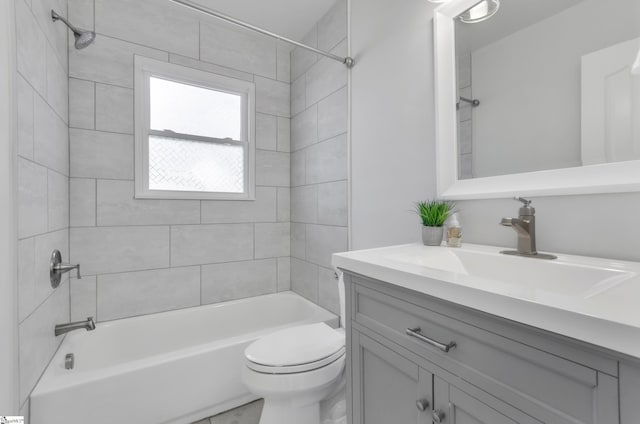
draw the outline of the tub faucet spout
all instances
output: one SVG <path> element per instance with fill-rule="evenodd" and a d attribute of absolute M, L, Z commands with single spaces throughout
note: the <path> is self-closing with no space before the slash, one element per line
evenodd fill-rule
<path fill-rule="evenodd" d="M 54 330 L 55 336 L 58 336 L 77 329 L 84 329 L 88 331 L 96 330 L 95 321 L 94 323 L 93 317 L 89 317 L 84 321 L 80 321 L 63 324 L 56 325 Z"/>

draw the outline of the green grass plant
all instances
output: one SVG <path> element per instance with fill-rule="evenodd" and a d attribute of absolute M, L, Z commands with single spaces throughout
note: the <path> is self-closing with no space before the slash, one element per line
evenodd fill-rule
<path fill-rule="evenodd" d="M 434 200 L 423 201 L 416 203 L 416 213 L 420 216 L 423 226 L 435 227 L 439 227 L 443 226 L 445 222 L 455 211 L 455 205 L 453 202 L 434 199 Z"/>

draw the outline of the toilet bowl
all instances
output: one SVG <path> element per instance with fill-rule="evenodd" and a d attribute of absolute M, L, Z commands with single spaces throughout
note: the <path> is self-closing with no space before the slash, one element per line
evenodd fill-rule
<path fill-rule="evenodd" d="M 345 347 L 345 333 L 343 328 L 334 329 L 322 322 L 294 327 L 278 331 L 262 338 L 249 345 L 245 351 L 245 364 L 242 370 L 242 378 L 249 391 L 257 396 L 264 398 L 264 404 L 259 424 L 321 424 L 321 410 L 320 405 L 323 400 L 341 396 L 340 391 L 344 392 L 346 352 Z M 340 275 L 340 288 L 341 314 L 344 309 L 344 291 L 342 278 Z"/>

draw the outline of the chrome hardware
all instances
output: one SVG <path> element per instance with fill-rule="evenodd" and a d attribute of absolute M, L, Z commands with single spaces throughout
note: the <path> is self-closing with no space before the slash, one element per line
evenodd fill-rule
<path fill-rule="evenodd" d="M 435 347 L 444 352 L 449 352 L 450 349 L 457 347 L 456 342 L 452 341 L 447 344 L 442 343 L 429 338 L 423 335 L 420 331 L 421 331 L 420 326 L 415 328 L 406 328 L 406 334 L 410 336 L 418 339 L 430 345 Z"/>
<path fill-rule="evenodd" d="M 74 368 L 74 354 L 72 353 L 67 353 L 65 356 L 65 369 L 69 370 Z"/>
<path fill-rule="evenodd" d="M 471 105 L 471 107 L 476 107 L 480 105 L 480 101 L 477 99 L 471 99 L 464 97 L 461 96 L 456 104 L 456 110 L 459 110 L 461 102 L 463 102 L 467 103 Z"/>
<path fill-rule="evenodd" d="M 84 321 L 80 321 L 64 324 L 56 325 L 54 330 L 55 336 L 58 336 L 77 329 L 84 329 L 88 331 L 95 330 L 96 326 L 93 317 L 89 317 Z"/>
<path fill-rule="evenodd" d="M 500 225 L 504 226 L 511 227 L 515 230 L 518 236 L 517 246 L 517 250 L 511 250 L 501 251 L 502 254 L 528 257 L 542 259 L 556 259 L 557 257 L 553 255 L 538 253 L 536 249 L 535 220 L 535 208 L 531 207 L 531 200 L 519 197 L 514 197 L 514 200 L 524 203 L 519 210 L 519 218 L 502 218 Z"/>
<path fill-rule="evenodd" d="M 50 280 L 52 288 L 57 288 L 61 282 L 62 274 L 70 271 L 76 269 L 77 276 L 76 277 L 77 279 L 81 279 L 80 270 L 80 264 L 72 264 L 62 263 L 62 257 L 60 251 L 56 249 L 52 253 L 50 259 Z"/>
<path fill-rule="evenodd" d="M 416 401 L 416 405 L 417 409 L 423 412 L 424 411 L 429 407 L 429 403 L 428 400 L 424 399 L 421 399 Z"/>
<path fill-rule="evenodd" d="M 438 409 L 437 409 L 432 412 L 432 418 L 435 423 L 443 423 L 446 417 L 446 415 L 442 410 Z"/>
<path fill-rule="evenodd" d="M 276 39 L 301 48 L 343 63 L 349 68 L 353 67 L 355 63 L 354 59 L 350 57 L 342 57 L 307 45 L 290 39 L 257 26 L 243 21 L 206 7 L 190 0 L 170 0 L 172 2 L 196 11 L 222 20 L 241 27 Z"/>
<path fill-rule="evenodd" d="M 87 47 L 94 41 L 96 36 L 95 32 L 81 29 L 74 26 L 63 17 L 61 16 L 53 10 L 51 10 L 51 18 L 53 22 L 60 20 L 71 30 L 74 35 L 75 41 L 74 45 L 76 49 L 82 49 Z"/>
<path fill-rule="evenodd" d="M 351 57 L 345 57 L 344 61 L 343 62 L 347 67 L 348 68 L 352 68 L 355 64 L 355 60 Z"/>

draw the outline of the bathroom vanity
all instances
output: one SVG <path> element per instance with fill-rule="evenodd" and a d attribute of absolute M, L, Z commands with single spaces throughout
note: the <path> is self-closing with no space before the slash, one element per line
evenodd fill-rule
<path fill-rule="evenodd" d="M 420 423 L 493 424 L 521 423 L 578 424 L 637 424 L 640 419 L 640 318 L 634 299 L 640 299 L 640 265 L 562 255 L 555 262 L 499 255 L 499 248 L 468 245 L 460 249 L 424 246 L 416 244 L 335 254 L 333 264 L 344 271 L 347 297 L 348 399 L 350 424 Z"/>

